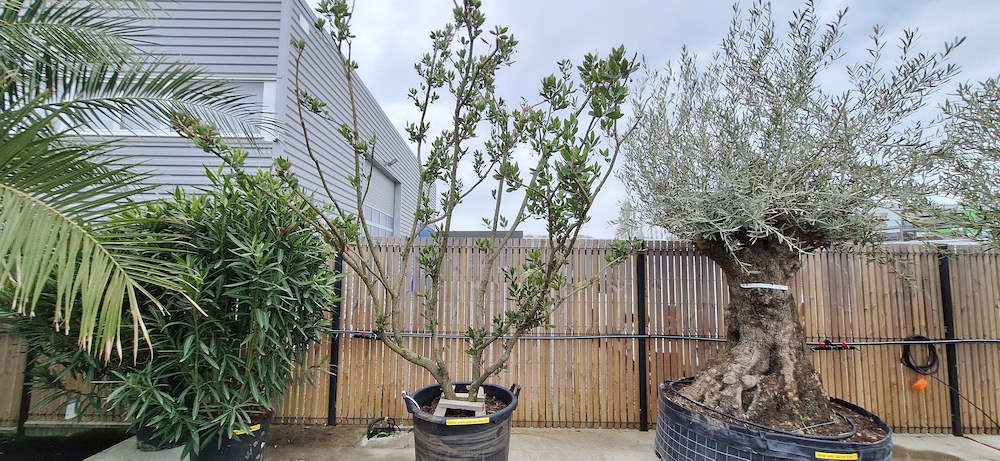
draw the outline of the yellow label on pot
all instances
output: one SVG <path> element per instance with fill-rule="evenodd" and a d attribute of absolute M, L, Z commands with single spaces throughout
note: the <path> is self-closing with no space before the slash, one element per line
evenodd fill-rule
<path fill-rule="evenodd" d="M 823 460 L 859 460 L 859 454 L 855 453 L 835 453 L 819 452 L 815 452 L 815 458 Z"/>
<path fill-rule="evenodd" d="M 446 425 L 450 426 L 471 425 L 488 424 L 490 421 L 489 417 L 483 417 L 479 418 L 468 418 L 450 419 L 446 420 Z"/>
<path fill-rule="evenodd" d="M 261 428 L 261 424 L 257 424 L 250 427 L 250 431 L 253 432 L 257 431 Z M 241 435 L 246 434 L 246 432 L 242 430 L 235 430 L 233 431 L 234 435 Z"/>

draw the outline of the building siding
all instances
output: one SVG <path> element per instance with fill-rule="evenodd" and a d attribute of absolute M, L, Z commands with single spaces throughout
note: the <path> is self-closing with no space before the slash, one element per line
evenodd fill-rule
<path fill-rule="evenodd" d="M 310 25 L 314 16 L 303 0 L 286 0 L 295 7 L 291 9 L 289 32 L 293 37 L 306 39 L 307 45 L 300 64 L 300 76 L 304 90 L 325 100 L 332 122 L 318 121 L 317 117 L 307 116 L 311 142 L 329 181 L 327 185 L 335 196 L 342 197 L 345 208 L 355 211 L 353 190 L 345 178 L 353 173 L 353 153 L 338 131 L 341 123 L 352 124 L 347 80 L 339 59 L 332 38 L 311 28 L 306 32 L 298 25 L 300 16 L 308 18 Z M 369 140 L 373 133 L 377 139 L 374 158 L 377 165 L 367 204 L 395 216 L 395 235 L 408 232 L 412 223 L 416 202 L 418 171 L 415 155 L 358 76 L 354 74 L 353 81 L 358 112 L 358 126 L 362 137 Z M 279 102 L 278 112 L 294 131 L 281 137 L 282 153 L 298 166 L 298 173 L 303 184 L 318 191 L 321 187 L 305 148 L 300 131 L 294 95 L 294 79 L 295 53 L 289 52 L 287 58 L 287 73 L 284 103 Z M 395 209 L 385 209 L 387 203 L 395 203 Z"/>
<path fill-rule="evenodd" d="M 133 171 L 151 175 L 146 183 L 158 187 L 153 192 L 154 197 L 170 193 L 174 187 L 178 186 L 190 192 L 206 187 L 209 183 L 205 175 L 205 168 L 216 169 L 222 165 L 222 161 L 217 157 L 194 147 L 190 141 L 175 135 L 171 137 L 139 136 L 124 136 L 116 146 L 120 147 L 110 155 L 118 158 L 117 163 L 135 165 Z M 268 143 L 262 143 L 262 148 L 253 150 L 245 162 L 245 166 L 252 170 L 268 168 L 272 161 L 272 150 Z M 99 138 L 85 138 L 89 141 L 99 141 Z"/>
<path fill-rule="evenodd" d="M 166 2 L 160 2 L 155 19 L 144 20 L 140 23 L 149 29 L 135 35 L 138 39 L 149 43 L 141 46 L 149 51 L 171 58 L 207 67 L 214 73 L 221 76 L 276 76 L 278 68 L 282 0 L 173 0 Z"/>
<path fill-rule="evenodd" d="M 295 50 L 288 44 L 291 37 L 305 37 L 308 43 L 300 70 L 303 88 L 327 102 L 333 123 L 307 115 L 311 146 L 321 165 L 330 194 L 348 211 L 357 212 L 354 192 L 345 177 L 354 174 L 352 150 L 338 132 L 341 123 L 351 123 L 348 86 L 331 37 L 314 29 L 316 15 L 304 0 L 174 0 L 158 4 L 163 8 L 155 18 L 141 23 L 148 28 L 135 36 L 150 52 L 202 66 L 208 75 L 246 84 L 264 83 L 263 102 L 281 128 L 262 139 L 247 165 L 252 168 L 267 168 L 275 157 L 290 159 L 302 186 L 321 200 L 326 199 L 324 185 L 305 147 L 294 96 Z M 377 137 L 373 182 L 365 204 L 393 217 L 395 235 L 409 231 L 416 205 L 418 170 L 415 155 L 355 73 L 354 81 L 360 131 L 365 138 Z M 219 159 L 202 152 L 174 134 L 164 132 L 159 136 L 126 136 L 119 154 L 141 158 L 140 171 L 155 173 L 153 184 L 178 185 L 192 190 L 207 185 L 203 165 L 218 167 Z"/>

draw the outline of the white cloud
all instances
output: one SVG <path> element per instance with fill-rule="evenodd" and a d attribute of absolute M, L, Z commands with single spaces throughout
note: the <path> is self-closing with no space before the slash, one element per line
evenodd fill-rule
<path fill-rule="evenodd" d="M 502 73 L 500 84 L 505 95 L 534 98 L 541 78 L 554 72 L 556 61 L 568 58 L 578 63 L 586 52 L 606 52 L 610 47 L 624 44 L 629 51 L 645 56 L 651 68 L 661 68 L 678 57 L 683 44 L 706 59 L 719 45 L 732 19 L 732 3 L 720 1 L 654 0 L 485 0 L 488 25 L 505 24 L 520 42 L 514 67 Z M 1000 3 L 992 0 L 961 1 L 937 0 L 818 0 L 819 13 L 825 22 L 834 19 L 834 12 L 847 7 L 845 36 L 841 44 L 846 55 L 841 67 L 862 59 L 873 24 L 882 24 L 886 30 L 890 56 L 898 43 L 897 38 L 906 27 L 920 29 L 920 50 L 939 50 L 945 42 L 963 34 L 969 38 L 955 53 L 952 60 L 964 68 L 956 82 L 984 80 L 1000 73 L 1000 30 L 994 22 L 1000 15 Z M 354 19 L 354 59 L 359 62 L 362 79 L 401 132 L 405 122 L 415 120 L 418 114 L 406 98 L 407 90 L 418 82 L 412 67 L 428 48 L 430 31 L 441 27 L 450 17 L 453 4 L 447 0 L 357 0 Z M 597 237 L 611 237 L 615 231 L 607 222 L 617 217 L 617 203 L 624 198 L 623 185 L 614 182 L 603 193 L 586 234 Z M 774 20 L 781 26 L 791 18 L 791 12 L 805 4 L 799 0 L 773 1 Z M 480 229 L 482 201 L 470 201 L 468 213 L 459 217 L 462 228 Z M 524 229 L 526 233 L 540 233 L 534 226 Z M 941 101 L 950 91 L 946 89 L 938 95 Z M 489 188 L 483 194 L 489 199 Z"/>

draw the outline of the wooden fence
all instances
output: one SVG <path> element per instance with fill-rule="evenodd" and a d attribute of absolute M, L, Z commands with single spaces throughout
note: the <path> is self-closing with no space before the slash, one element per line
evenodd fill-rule
<path fill-rule="evenodd" d="M 1000 406 L 1000 255 L 973 247 L 951 247 L 949 282 L 955 316 L 954 337 L 960 340 L 993 340 L 933 346 L 941 364 L 926 390 L 918 393 L 909 387 L 920 376 L 900 363 L 904 339 L 914 334 L 937 340 L 946 338 L 938 249 L 923 244 L 891 246 L 898 262 L 890 265 L 870 261 L 870 255 L 854 252 L 826 251 L 806 256 L 793 288 L 809 342 L 857 343 L 859 349 L 818 351 L 811 354 L 830 394 L 856 403 L 880 415 L 899 432 L 947 433 L 954 430 L 950 402 L 955 398 L 963 431 L 974 433 L 1000 433 L 997 423 Z M 729 297 L 720 268 L 685 243 L 648 241 L 645 254 L 602 274 L 599 283 L 572 298 L 552 319 L 553 329 L 541 329 L 519 342 L 509 369 L 492 381 L 506 385 L 516 382 L 522 386 L 520 405 L 514 416 L 515 425 L 535 427 L 639 428 L 655 422 L 657 386 L 661 381 L 693 375 L 722 345 L 725 305 Z M 336 422 L 358 425 L 380 415 L 406 419 L 399 394 L 432 383 L 427 371 L 411 366 L 374 340 L 340 336 Z M 457 247 L 447 260 L 445 304 L 452 307 L 441 322 L 455 338 L 447 341 L 451 370 L 459 377 L 470 370 L 462 360 L 463 340 L 459 338 L 474 320 L 470 294 L 480 277 L 479 254 L 471 241 Z M 372 307 L 359 279 L 349 277 L 344 283 L 341 329 L 370 331 L 374 321 Z M 574 254 L 570 284 L 599 273 L 608 242 L 588 241 Z M 414 334 L 410 345 L 416 350 L 429 353 L 429 340 L 419 337 L 421 319 L 415 315 L 405 319 L 403 329 Z M 503 266 L 515 265 L 536 242 L 526 239 L 504 256 Z M 503 301 L 501 277 L 495 270 L 488 312 L 493 313 Z M 958 395 L 951 395 L 946 349 L 954 349 L 957 371 Z M 916 362 L 927 361 L 928 346 L 912 346 Z M 383 252 L 398 252 L 399 248 L 387 243 Z M 407 305 L 417 302 L 411 290 Z M 637 300 L 644 293 L 644 308 Z M 422 282 L 414 276 L 413 287 Z M 399 267 L 414 267 L 411 261 Z"/>
<path fill-rule="evenodd" d="M 898 432 L 949 433 L 959 427 L 969 433 L 1000 433 L 995 421 L 1000 409 L 1000 255 L 973 247 L 953 247 L 945 261 L 950 272 L 942 286 L 940 254 L 932 247 L 914 244 L 891 247 L 900 262 L 892 266 L 871 262 L 866 254 L 828 251 L 806 256 L 793 288 L 809 342 L 858 343 L 858 350 L 815 351 L 812 356 L 830 394 L 856 403 L 883 417 Z M 534 427 L 642 428 L 655 423 L 657 386 L 661 381 L 693 375 L 723 344 L 724 307 L 729 296 L 720 270 L 686 243 L 647 241 L 645 253 L 602 273 L 607 241 L 584 241 L 571 260 L 570 283 L 600 274 L 596 285 L 575 295 L 551 319 L 554 328 L 538 330 L 519 341 L 508 369 L 491 382 L 522 385 L 520 404 L 513 417 L 516 425 Z M 408 420 L 399 396 L 402 390 L 413 391 L 432 382 L 428 373 L 404 361 L 376 341 L 349 335 L 374 328 L 373 308 L 358 277 L 350 275 L 343 281 L 339 328 L 345 332 L 312 351 L 312 363 L 323 369 L 331 353 L 337 372 L 335 378 L 318 372 L 315 386 L 294 386 L 283 404 L 278 422 L 309 424 L 365 424 L 375 417 L 388 416 Z M 471 295 L 482 275 L 481 254 L 469 240 L 448 255 L 443 300 L 449 308 L 442 319 L 452 374 L 460 378 L 469 372 L 462 335 L 477 318 Z M 954 337 L 956 343 L 934 346 L 941 364 L 922 393 L 909 388 L 919 375 L 900 364 L 903 340 L 915 333 L 936 340 Z M 24 359 L 6 347 L 0 349 L 0 396 L 12 395 L 0 409 L 0 425 L 15 422 Z M 415 308 L 402 324 L 412 348 L 426 354 L 430 347 Z M 411 278 L 405 301 L 411 308 L 419 301 L 415 293 L 425 281 L 413 275 L 414 261 L 394 264 L 395 275 Z M 516 265 L 541 241 L 526 239 L 517 243 L 499 261 L 499 267 Z M 493 271 L 487 315 L 499 310 L 505 301 L 501 272 Z M 951 294 L 954 316 L 953 332 L 946 331 L 943 294 Z M 917 362 L 927 361 L 928 346 L 912 347 Z M 400 252 L 398 242 L 389 240 L 379 250 L 389 254 Z M 952 376 L 947 365 L 949 353 L 953 353 L 956 373 Z M 960 418 L 953 422 L 951 406 L 953 399 Z M 31 420 L 52 418 L 35 411 Z M 957 394 L 950 391 L 948 382 L 957 382 Z"/>

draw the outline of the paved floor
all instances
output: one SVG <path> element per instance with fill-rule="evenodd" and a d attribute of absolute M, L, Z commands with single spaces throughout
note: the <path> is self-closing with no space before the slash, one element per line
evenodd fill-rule
<path fill-rule="evenodd" d="M 655 432 L 641 432 L 633 430 L 589 429 L 538 429 L 514 428 L 512 432 L 510 459 L 514 461 L 570 460 L 583 461 L 597 461 L 614 460 L 627 461 L 658 460 L 653 451 Z M 409 461 L 414 459 L 411 436 L 406 435 L 372 443 L 363 443 L 365 428 L 356 426 L 320 427 L 274 426 L 264 457 L 265 461 L 337 461 L 356 460 Z M 894 434 L 895 451 L 893 461 L 1000 461 L 1000 436 L 970 436 L 965 438 L 942 435 L 920 435 Z M 88 459 L 90 461 L 179 461 L 180 448 L 153 453 L 145 453 L 136 451 L 134 437 Z"/>
<path fill-rule="evenodd" d="M 1000 435 L 971 435 L 964 437 L 956 437 L 949 435 L 929 435 L 893 434 L 894 447 L 893 461 L 995 461 L 1000 460 Z"/>

